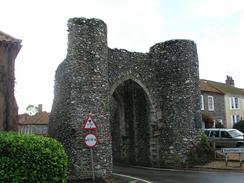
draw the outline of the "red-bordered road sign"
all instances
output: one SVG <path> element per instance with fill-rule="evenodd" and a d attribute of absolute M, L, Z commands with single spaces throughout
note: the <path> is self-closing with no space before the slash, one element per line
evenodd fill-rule
<path fill-rule="evenodd" d="M 97 134 L 92 133 L 88 133 L 84 135 L 84 142 L 86 146 L 90 148 L 95 147 L 98 143 L 98 139 L 96 135 Z"/>
<path fill-rule="evenodd" d="M 87 118 L 85 120 L 81 128 L 81 129 L 86 130 L 93 130 L 97 129 L 97 125 L 95 121 L 92 116 L 92 115 L 89 114 Z"/>

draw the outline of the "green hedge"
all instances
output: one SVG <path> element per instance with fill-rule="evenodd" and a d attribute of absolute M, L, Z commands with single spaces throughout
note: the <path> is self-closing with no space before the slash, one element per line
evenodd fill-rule
<path fill-rule="evenodd" d="M 41 136 L 33 135 L 25 135 L 12 132 L 0 132 L 0 182 L 23 183 L 27 182 L 28 183 L 43 183 L 47 182 L 58 183 L 66 182 L 67 162 L 67 156 L 61 144 L 55 140 L 51 138 Z"/>

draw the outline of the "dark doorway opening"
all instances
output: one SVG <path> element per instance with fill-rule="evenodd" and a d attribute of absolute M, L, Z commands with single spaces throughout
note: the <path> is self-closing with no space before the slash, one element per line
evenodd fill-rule
<path fill-rule="evenodd" d="M 142 87 L 133 80 L 129 79 L 120 84 L 114 91 L 111 98 L 110 107 L 111 114 L 110 121 L 111 125 L 112 143 L 113 157 L 113 161 L 123 163 L 138 165 L 150 166 L 150 140 L 149 117 L 149 113 L 150 113 L 148 100 L 147 95 Z"/>

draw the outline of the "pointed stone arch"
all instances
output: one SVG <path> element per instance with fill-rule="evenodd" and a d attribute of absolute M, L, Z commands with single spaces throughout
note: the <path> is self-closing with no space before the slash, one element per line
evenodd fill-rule
<path fill-rule="evenodd" d="M 150 165 L 155 164 L 154 160 L 156 156 L 158 149 L 157 143 L 153 137 L 153 130 L 156 120 L 156 115 L 155 111 L 150 95 L 149 91 L 145 85 L 139 80 L 131 76 L 126 76 L 114 83 L 110 90 L 110 110 L 111 114 L 110 119 L 112 139 L 113 157 L 114 161 L 122 162 L 126 162 L 130 164 L 145 165 Z"/>

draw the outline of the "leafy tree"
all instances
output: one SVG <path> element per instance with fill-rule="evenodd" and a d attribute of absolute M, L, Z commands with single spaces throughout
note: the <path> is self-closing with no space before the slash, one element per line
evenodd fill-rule
<path fill-rule="evenodd" d="M 214 122 L 213 118 L 210 114 L 206 113 L 202 113 L 202 118 L 205 123 L 205 127 L 208 128 L 214 127 L 213 126 L 213 122 Z"/>
<path fill-rule="evenodd" d="M 33 105 L 28 105 L 26 109 L 27 114 L 29 114 L 31 116 L 35 115 L 38 111 L 38 107 Z"/>
<path fill-rule="evenodd" d="M 244 120 L 239 121 L 238 123 L 234 124 L 233 128 L 234 128 L 244 133 Z"/>
<path fill-rule="evenodd" d="M 224 125 L 222 123 L 218 122 L 215 124 L 215 128 L 224 128 Z"/>
<path fill-rule="evenodd" d="M 187 162 L 186 160 L 187 166 L 192 167 L 195 165 L 201 165 L 205 164 L 214 160 L 214 151 L 210 146 L 207 135 L 204 133 L 202 133 L 201 136 L 201 141 L 192 149 L 191 150 L 188 155 Z"/>

